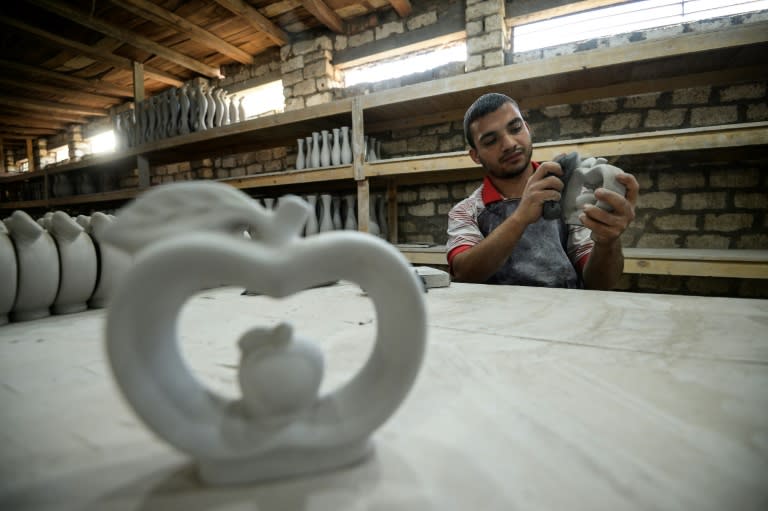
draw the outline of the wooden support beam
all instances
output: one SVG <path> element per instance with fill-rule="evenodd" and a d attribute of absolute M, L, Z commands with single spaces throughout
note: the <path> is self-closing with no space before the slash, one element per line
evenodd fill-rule
<path fill-rule="evenodd" d="M 335 11 L 328 6 L 323 0 L 302 0 L 301 3 L 305 8 L 308 11 L 324 25 L 333 32 L 340 34 L 344 33 L 345 29 L 345 25 L 342 19 L 337 15 Z"/>
<path fill-rule="evenodd" d="M 406 17 L 410 15 L 412 11 L 412 6 L 409 0 L 389 0 L 389 2 L 401 18 L 402 17 Z"/>
<path fill-rule="evenodd" d="M 370 189 L 369 180 L 365 179 L 357 181 L 357 217 L 358 231 L 367 233 L 370 232 L 370 214 L 369 210 L 370 204 Z"/>
<path fill-rule="evenodd" d="M 0 16 L 0 22 L 7 25 L 26 32 L 53 43 L 58 46 L 70 49 L 95 60 L 95 61 L 105 63 L 123 69 L 128 70 L 132 70 L 132 60 L 95 47 L 77 42 L 57 35 L 19 21 L 4 16 Z M 179 87 L 184 83 L 175 76 L 150 66 L 146 66 L 145 71 L 146 75 L 154 79 L 173 86 Z"/>
<path fill-rule="evenodd" d="M 5 142 L 4 138 L 0 135 L 0 174 L 4 174 L 6 173 L 5 150 Z"/>
<path fill-rule="evenodd" d="M 120 102 L 115 98 L 88 93 L 74 89 L 58 86 L 53 86 L 25 81 L 22 83 L 18 80 L 0 76 L 0 84 L 12 87 L 22 88 L 27 91 L 39 92 L 47 94 L 66 96 L 76 96 L 76 99 L 99 102 L 108 102 L 112 104 Z"/>
<path fill-rule="evenodd" d="M 34 149 L 33 138 L 26 138 L 26 154 L 28 162 L 28 171 L 33 173 L 36 169 L 34 154 Z"/>
<path fill-rule="evenodd" d="M 0 117 L 0 129 L 13 129 L 17 127 L 36 128 L 41 128 L 48 129 L 57 128 L 64 129 L 67 123 L 54 120 L 44 114 L 40 114 L 38 117 L 33 117 L 26 114 L 22 115 L 12 115 L 5 111 L 5 108 Z"/>
<path fill-rule="evenodd" d="M 89 116 L 98 116 L 102 117 L 108 115 L 104 109 L 84 107 L 76 104 L 68 104 L 49 101 L 45 101 L 15 96 L 0 96 L 0 104 L 8 106 L 15 106 L 34 110 L 51 111 L 55 111 L 68 113 L 72 113 Z"/>
<path fill-rule="evenodd" d="M 243 0 L 214 0 L 220 5 L 236 15 L 241 16 L 243 20 L 247 22 L 257 30 L 263 33 L 277 45 L 281 46 L 289 42 L 289 35 Z"/>
<path fill-rule="evenodd" d="M 26 109 L 20 105 L 5 105 L 3 109 L 3 113 L 10 116 L 17 116 L 23 120 L 40 120 L 48 122 L 52 120 L 58 123 L 73 124 L 83 124 L 87 122 L 83 116 L 71 115 L 65 112 L 51 111 L 30 110 Z"/>
<path fill-rule="evenodd" d="M 54 0 L 27 0 L 37 6 L 91 29 L 135 47 L 159 56 L 171 62 L 208 77 L 217 78 L 222 78 L 219 68 L 206 64 L 156 42 L 139 34 L 98 19 L 86 12 L 75 9 Z"/>
<path fill-rule="evenodd" d="M 110 0 L 115 4 L 126 10 L 157 24 L 171 27 L 181 33 L 190 35 L 193 40 L 233 59 L 243 64 L 253 64 L 253 59 L 252 55 L 220 38 L 214 34 L 178 15 L 147 0 Z"/>
<path fill-rule="evenodd" d="M 46 128 L 12 127 L 0 126 L 0 134 L 7 139 L 25 139 L 31 136 L 34 137 L 43 137 L 57 134 L 59 131 L 54 129 Z"/>
<path fill-rule="evenodd" d="M 80 90 L 113 97 L 131 97 L 131 93 L 129 89 L 118 85 L 98 80 L 90 80 L 57 72 L 42 68 L 0 59 L 0 68 L 11 72 L 23 74 L 27 81 L 36 80 L 38 77 L 50 80 L 63 85 L 69 85 L 76 87 Z"/>

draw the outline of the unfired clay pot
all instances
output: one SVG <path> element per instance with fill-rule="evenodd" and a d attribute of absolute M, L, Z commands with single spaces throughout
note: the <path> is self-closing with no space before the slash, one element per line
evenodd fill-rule
<path fill-rule="evenodd" d="M 25 212 L 17 210 L 8 218 L 4 220 L 15 246 L 18 266 L 18 287 L 15 301 L 10 317 L 12 321 L 26 321 L 50 316 L 50 308 L 56 298 L 60 277 L 57 247 L 51 235 Z"/>
<path fill-rule="evenodd" d="M 52 307 L 52 312 L 56 314 L 67 314 L 87 310 L 87 302 L 94 290 L 97 277 L 97 259 L 94 245 L 89 235 L 84 231 L 83 227 L 67 214 L 61 211 L 56 211 L 53 215 L 51 221 L 51 233 L 57 243 L 61 273 L 59 288 Z"/>
<path fill-rule="evenodd" d="M 0 321 L 0 325 L 6 324 L 9 320 L 8 316 L 13 306 L 16 297 L 18 277 L 18 268 L 16 257 L 15 250 L 7 229 L 4 223 L 0 221 L 0 284 Z"/>
<path fill-rule="evenodd" d="M 89 233 L 94 241 L 98 257 L 99 267 L 97 285 L 87 305 L 92 308 L 102 308 L 106 306 L 120 278 L 127 270 L 130 264 L 130 257 L 126 254 L 103 242 L 104 233 L 114 221 L 114 217 L 96 211 L 91 217 Z"/>

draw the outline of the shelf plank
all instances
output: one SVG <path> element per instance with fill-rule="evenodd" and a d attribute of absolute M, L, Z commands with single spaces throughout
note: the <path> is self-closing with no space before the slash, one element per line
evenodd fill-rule
<path fill-rule="evenodd" d="M 660 131 L 570 140 L 564 140 L 538 143 L 534 144 L 534 158 L 541 160 L 550 159 L 559 154 L 577 151 L 584 157 L 593 156 L 616 156 L 668 152 L 696 151 L 715 148 L 758 146 L 768 144 L 768 122 L 749 123 L 698 128 Z M 450 171 L 469 170 L 474 172 L 458 175 L 462 179 L 470 180 L 482 176 L 480 166 L 473 162 L 466 152 L 451 152 L 369 162 L 364 165 L 365 176 L 370 178 L 381 177 L 412 177 L 425 174 Z"/>
<path fill-rule="evenodd" d="M 136 197 L 142 190 L 135 188 L 89 194 L 77 195 L 67 197 L 51 198 L 48 201 L 48 205 L 52 207 L 59 206 L 104 202 L 126 200 Z"/>
<path fill-rule="evenodd" d="M 733 278 L 768 279 L 768 250 L 742 250 L 738 249 L 726 250 L 704 249 L 658 249 L 624 248 L 624 273 L 637 274 L 712 277 Z M 438 246 L 419 248 L 404 247 L 396 245 L 412 264 L 447 265 L 445 246 Z"/>
<path fill-rule="evenodd" d="M 231 178 L 226 178 L 219 181 L 240 189 L 268 187 L 339 180 L 352 180 L 354 176 L 351 165 L 322 168 L 286 171 Z"/>

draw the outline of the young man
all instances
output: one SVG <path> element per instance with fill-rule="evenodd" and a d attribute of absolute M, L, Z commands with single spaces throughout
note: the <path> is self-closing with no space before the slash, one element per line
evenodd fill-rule
<path fill-rule="evenodd" d="M 486 175 L 481 186 L 449 212 L 447 249 L 449 265 L 455 280 L 467 282 L 573 288 L 610 289 L 615 286 L 623 271 L 623 259 L 620 236 L 634 218 L 639 186 L 633 175 L 623 173 L 616 179 L 626 187 L 626 197 L 602 188 L 595 191 L 595 197 L 607 203 L 614 209 L 611 213 L 592 205 L 586 205 L 580 217 L 584 226 L 568 226 L 561 219 L 547 220 L 542 217 L 543 204 L 547 201 L 560 201 L 563 185 L 561 180 L 562 170 L 556 162 L 532 162 L 532 143 L 530 130 L 514 100 L 504 95 L 495 93 L 482 96 L 467 111 L 464 121 L 465 136 L 470 146 L 469 156 L 484 167 Z"/>

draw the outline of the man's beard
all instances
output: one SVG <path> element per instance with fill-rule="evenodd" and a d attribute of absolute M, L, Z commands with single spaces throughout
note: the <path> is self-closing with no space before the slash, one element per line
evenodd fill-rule
<path fill-rule="evenodd" d="M 502 168 L 500 163 L 497 165 L 492 167 L 486 164 L 481 158 L 481 162 L 490 175 L 498 179 L 513 179 L 521 175 L 527 169 L 530 164 L 532 156 L 532 147 L 522 151 L 523 156 L 521 160 L 515 164 L 515 166 L 511 168 Z"/>

